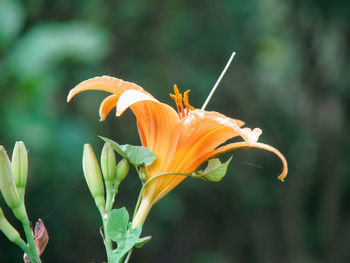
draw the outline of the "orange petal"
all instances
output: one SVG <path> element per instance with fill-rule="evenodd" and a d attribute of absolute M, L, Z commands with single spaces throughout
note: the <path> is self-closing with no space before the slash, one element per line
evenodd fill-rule
<path fill-rule="evenodd" d="M 142 144 L 156 154 L 157 158 L 151 166 L 146 167 L 147 177 L 148 179 L 158 174 L 166 171 L 172 161 L 172 158 L 175 153 L 178 139 L 180 135 L 177 132 L 177 128 L 180 120 L 175 110 L 166 104 L 161 103 L 155 99 L 153 97 L 135 90 L 129 90 L 121 95 L 117 104 L 117 114 L 121 115 L 129 106 L 136 116 L 139 133 Z M 143 198 L 147 198 L 152 204 L 161 198 L 160 193 L 163 193 L 165 188 L 170 190 L 183 180 L 176 176 L 164 176 L 151 182 L 146 188 L 143 195 Z M 167 185 L 170 177 L 171 184 Z"/>
<path fill-rule="evenodd" d="M 153 100 L 142 100 L 130 105 L 130 107 L 136 116 L 141 140 L 142 144 L 148 148 L 154 153 L 156 154 L 157 158 L 152 165 L 146 167 L 146 171 L 148 179 L 158 174 L 166 171 L 172 161 L 172 157 L 175 153 L 179 135 L 176 133 L 179 120 L 178 116 L 174 109 L 167 105 Z M 151 182 L 146 188 L 143 196 L 147 196 L 147 198 L 153 202 L 156 202 L 158 196 L 165 186 L 163 183 L 166 176 L 164 176 Z"/>
<path fill-rule="evenodd" d="M 69 94 L 67 98 L 67 102 L 68 102 L 77 94 L 84 91 L 89 90 L 99 90 L 108 92 L 113 93 L 119 97 L 121 94 L 127 90 L 131 89 L 143 91 L 145 92 L 141 87 L 135 84 L 130 82 L 124 81 L 120 79 L 108 76 L 103 76 L 101 77 L 95 77 L 82 82 L 79 84 L 69 92 Z"/>
<path fill-rule="evenodd" d="M 163 166 L 161 172 L 177 172 L 188 173 L 192 172 L 202 163 L 207 160 L 204 158 L 217 147 L 229 139 L 241 135 L 241 131 L 240 127 L 244 124 L 242 121 L 234 120 L 216 112 L 207 112 L 196 109 L 188 113 L 190 114 L 181 120 L 177 128 L 176 132 L 179 136 L 179 141 L 177 142 L 177 146 L 175 154 L 168 166 Z M 156 193 L 158 193 L 154 200 L 155 203 L 168 193 L 185 178 L 185 176 L 173 175 L 167 175 L 154 180 L 158 182 L 158 189 L 162 189 Z"/>
<path fill-rule="evenodd" d="M 240 127 L 243 123 L 243 122 L 229 118 L 216 112 L 208 112 L 196 109 L 196 110 L 190 112 L 188 116 L 180 121 L 181 123 L 178 129 L 180 134 L 178 145 L 175 158 L 171 171 L 178 171 L 191 172 L 195 170 L 199 165 L 206 160 L 202 158 L 208 153 L 211 152 L 220 145 L 230 139 L 242 135 Z"/>
<path fill-rule="evenodd" d="M 148 148 L 147 143 L 146 137 L 142 127 L 139 122 L 138 120 L 137 122 L 137 126 L 138 132 L 140 139 L 142 145 Z"/>
<path fill-rule="evenodd" d="M 165 104 L 152 101 L 143 101 L 135 103 L 130 107 L 136 116 L 140 133 L 141 142 L 146 144 L 149 149 L 156 154 L 157 158 L 155 162 L 151 166 L 147 167 L 148 172 L 147 176 L 150 177 L 160 172 L 164 172 L 164 167 L 168 166 L 172 159 L 173 154 L 175 153 L 178 137 L 176 130 L 179 120 L 177 113 L 172 108 Z"/>
<path fill-rule="evenodd" d="M 117 116 L 121 116 L 125 110 L 135 103 L 143 101 L 152 101 L 160 103 L 159 101 L 154 98 L 154 97 L 147 93 L 142 92 L 135 90 L 128 90 L 121 94 L 119 98 L 117 105 Z"/>
<path fill-rule="evenodd" d="M 129 106 L 136 116 L 141 139 L 142 143 L 147 142 L 147 147 L 157 155 L 157 159 L 150 169 L 153 172 L 148 176 L 152 176 L 154 171 L 155 172 L 159 170 L 154 167 L 162 166 L 166 166 L 167 163 L 171 161 L 172 153 L 175 151 L 177 138 L 178 136 L 175 132 L 179 122 L 179 118 L 175 110 L 166 104 L 160 102 L 150 95 L 136 90 L 127 90 L 119 98 L 117 105 L 117 115 L 121 115 Z"/>
<path fill-rule="evenodd" d="M 120 96 L 125 92 L 129 90 L 136 90 L 143 94 L 147 94 L 147 96 L 154 99 L 150 94 L 145 91 L 139 86 L 133 83 L 121 80 L 117 78 L 106 76 L 97 77 L 84 81 L 79 84 L 69 92 L 67 99 L 68 103 L 76 94 L 88 90 L 99 90 L 108 92 L 113 93 L 114 96 L 107 97 L 102 103 L 100 107 L 100 113 L 101 121 L 105 119 L 107 115 L 118 102 Z"/>
<path fill-rule="evenodd" d="M 117 95 L 113 94 L 105 98 L 102 102 L 99 109 L 100 120 L 102 121 L 105 120 L 110 111 L 117 105 L 118 99 Z"/>
<path fill-rule="evenodd" d="M 247 149 L 256 148 L 263 149 L 271 152 L 278 156 L 282 162 L 283 166 L 283 168 L 282 172 L 278 177 L 279 180 L 284 181 L 284 179 L 287 175 L 288 171 L 288 165 L 286 160 L 282 153 L 275 148 L 269 145 L 262 143 L 257 142 L 253 145 L 250 145 L 246 142 L 236 142 L 238 143 L 234 143 L 228 144 L 219 148 L 215 150 L 211 153 L 206 156 L 206 158 L 210 158 L 216 156 L 217 156 L 223 153 L 237 149 L 243 148 Z"/>

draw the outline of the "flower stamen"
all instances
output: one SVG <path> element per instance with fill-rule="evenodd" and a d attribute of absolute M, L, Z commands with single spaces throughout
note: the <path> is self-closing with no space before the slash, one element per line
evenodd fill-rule
<path fill-rule="evenodd" d="M 194 110 L 194 107 L 189 104 L 188 93 L 189 95 L 190 90 L 188 90 L 184 92 L 184 104 L 186 108 L 186 114 L 187 114 L 192 110 Z"/>
<path fill-rule="evenodd" d="M 176 84 L 174 86 L 174 94 L 170 94 L 170 97 L 175 101 L 179 118 L 181 119 L 185 117 L 189 114 L 190 111 L 194 110 L 194 107 L 189 104 L 188 93 L 189 95 L 190 90 L 185 91 L 182 96 L 182 94 L 179 91 Z"/>

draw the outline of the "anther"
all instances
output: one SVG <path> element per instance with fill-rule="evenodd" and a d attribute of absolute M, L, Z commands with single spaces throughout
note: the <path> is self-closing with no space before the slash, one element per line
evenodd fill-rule
<path fill-rule="evenodd" d="M 189 111 L 195 109 L 189 104 L 188 93 L 191 91 L 189 90 L 185 91 L 183 95 L 180 93 L 178 89 L 176 83 L 174 86 L 174 93 L 176 94 L 169 94 L 171 98 L 175 100 L 176 105 L 178 114 L 180 119 L 185 117 L 188 115 Z"/>

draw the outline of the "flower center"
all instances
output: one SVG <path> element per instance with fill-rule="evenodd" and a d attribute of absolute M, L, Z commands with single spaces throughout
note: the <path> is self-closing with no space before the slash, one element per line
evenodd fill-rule
<path fill-rule="evenodd" d="M 174 94 L 169 94 L 172 99 L 174 99 L 174 100 L 176 104 L 178 114 L 180 119 L 181 119 L 187 116 L 190 111 L 194 110 L 194 106 L 193 108 L 189 103 L 188 95 L 190 91 L 190 90 L 185 91 L 182 96 L 182 94 L 179 91 L 176 84 L 174 86 Z"/>

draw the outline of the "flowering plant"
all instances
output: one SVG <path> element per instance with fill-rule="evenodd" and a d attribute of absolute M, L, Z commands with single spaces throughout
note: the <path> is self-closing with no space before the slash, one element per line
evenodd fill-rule
<path fill-rule="evenodd" d="M 108 263 L 115 263 L 128 262 L 134 247 L 139 248 L 150 240 L 151 236 L 141 237 L 142 227 L 153 205 L 159 201 L 187 177 L 203 179 L 207 181 L 218 182 L 224 177 L 232 157 L 222 163 L 217 157 L 223 153 L 242 148 L 247 149 L 260 148 L 271 152 L 279 157 L 283 165 L 283 169 L 278 179 L 283 181 L 288 171 L 286 159 L 276 148 L 257 141 L 262 132 L 259 128 L 243 128 L 244 122 L 213 111 L 208 111 L 204 109 L 210 97 L 201 109 L 197 109 L 189 104 L 189 89 L 181 94 L 174 84 L 174 94 L 169 95 L 175 102 L 176 110 L 170 106 L 159 101 L 139 85 L 116 78 L 107 76 L 102 76 L 83 81 L 70 91 L 67 99 L 68 103 L 78 93 L 89 90 L 99 90 L 112 93 L 101 102 L 99 111 L 100 119 L 104 120 L 114 107 L 119 117 L 130 107 L 136 117 L 137 127 L 142 146 L 121 145 L 110 139 L 101 137 L 105 142 L 99 163 L 90 144 L 85 144 L 83 154 L 83 171 L 90 192 L 100 213 L 103 226 L 101 233 L 105 245 Z M 34 237 L 29 227 L 29 221 L 24 208 L 24 190 L 26 179 L 26 172 L 21 172 L 27 164 L 26 158 L 22 157 L 21 165 L 17 167 L 18 159 L 15 154 L 11 165 L 4 150 L 0 147 L 0 189 L 8 205 L 14 212 L 17 218 L 22 221 L 26 232 L 29 245 L 24 242 L 4 218 L 0 209 L 0 228 L 10 240 L 20 246 L 26 253 L 25 258 L 26 262 L 40 262 L 40 256 L 47 243 L 48 237 L 46 230 L 36 231 Z M 130 165 L 136 169 L 142 185 L 131 221 L 126 208 L 113 209 L 115 198 L 121 183 L 128 174 Z M 239 142 L 225 143 L 232 138 L 240 138 Z M 123 158 L 117 165 L 116 152 Z M 200 166 L 207 162 L 205 170 L 199 170 Z M 22 150 L 21 156 L 26 156 Z"/>

